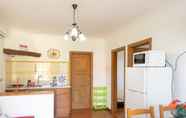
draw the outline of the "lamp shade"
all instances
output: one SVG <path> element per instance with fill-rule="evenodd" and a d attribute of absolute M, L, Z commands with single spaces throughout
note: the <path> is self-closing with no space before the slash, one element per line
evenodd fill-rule
<path fill-rule="evenodd" d="M 86 39 L 85 35 L 82 33 L 80 33 L 79 38 L 80 41 L 85 41 Z"/>
<path fill-rule="evenodd" d="M 64 38 L 65 40 L 69 40 L 69 34 L 67 33 L 65 33 Z"/>

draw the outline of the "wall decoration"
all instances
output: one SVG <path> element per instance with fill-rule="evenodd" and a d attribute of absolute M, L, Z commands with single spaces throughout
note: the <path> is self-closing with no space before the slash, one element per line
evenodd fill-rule
<path fill-rule="evenodd" d="M 19 50 L 28 51 L 29 49 L 29 45 L 25 43 L 20 43 L 19 46 Z"/>
<path fill-rule="evenodd" d="M 47 53 L 48 57 L 52 59 L 59 59 L 61 55 L 60 52 L 60 50 L 56 49 L 49 49 Z"/>

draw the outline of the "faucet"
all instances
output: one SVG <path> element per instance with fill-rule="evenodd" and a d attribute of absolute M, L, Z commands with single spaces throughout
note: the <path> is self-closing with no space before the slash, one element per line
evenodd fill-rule
<path fill-rule="evenodd" d="M 37 82 L 37 86 L 41 87 L 39 86 L 41 86 L 40 83 L 40 78 L 42 78 L 42 75 L 38 75 Z"/>

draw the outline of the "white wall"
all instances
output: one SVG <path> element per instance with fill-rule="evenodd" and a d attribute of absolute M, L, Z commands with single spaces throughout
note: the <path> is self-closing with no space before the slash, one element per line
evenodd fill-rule
<path fill-rule="evenodd" d="M 4 76 L 4 62 L 3 59 L 4 61 L 3 52 L 3 46 L 4 40 L 2 39 L 0 39 L 0 91 L 3 91 L 4 85 L 4 78 L 3 80 Z"/>
<path fill-rule="evenodd" d="M 181 100 L 185 102 L 186 100 L 186 54 L 182 55 L 184 56 L 181 56 L 178 62 L 176 71 L 175 72 L 175 85 L 178 85 L 174 88 L 176 88 L 176 97 Z"/>
<path fill-rule="evenodd" d="M 42 54 L 41 60 L 49 60 L 47 56 L 47 51 L 51 48 L 60 49 L 62 53 L 61 58 L 58 60 L 64 61 L 68 61 L 69 59 L 69 51 L 92 51 L 93 53 L 93 85 L 96 86 L 106 86 L 106 68 L 105 70 L 106 65 L 105 40 L 100 38 L 88 38 L 88 40 L 84 42 L 80 42 L 76 43 L 69 41 L 65 41 L 62 35 L 61 36 L 57 35 L 41 34 L 34 33 L 22 31 L 22 30 L 15 29 L 11 29 L 9 32 L 9 37 L 5 40 L 5 44 L 4 47 L 6 48 L 19 49 L 19 44 L 27 44 L 28 46 L 28 50 L 32 51 L 41 52 Z"/>
<path fill-rule="evenodd" d="M 5 84 L 4 77 L 5 79 L 5 74 L 4 69 L 5 65 L 4 60 L 3 50 L 2 50 L 4 46 L 4 42 L 5 38 L 1 38 L 3 39 L 0 39 L 0 52 L 1 50 L 0 55 L 0 62 L 1 60 L 0 64 L 0 68 L 3 68 L 1 69 L 0 69 L 1 73 L 0 71 L 0 76 L 4 79 L 1 80 L 0 81 L 0 92 L 3 91 L 4 91 Z M 4 32 L 8 32 L 8 29 L 5 23 L 4 23 L 2 18 L 0 18 L 0 30 Z"/>
<path fill-rule="evenodd" d="M 153 44 L 152 48 L 158 50 L 163 50 L 167 52 L 168 60 L 172 63 L 174 63 L 176 55 L 181 52 L 181 51 L 186 50 L 186 15 L 184 11 L 186 11 L 186 1 L 184 0 L 180 0 L 182 1 L 176 1 L 168 3 L 167 4 L 166 6 L 161 6 L 163 7 L 159 8 L 153 12 L 151 12 L 148 14 L 137 18 L 132 21 L 128 24 L 123 26 L 116 31 L 108 35 L 107 52 L 107 74 L 108 96 L 108 106 L 110 109 L 111 105 L 111 59 L 110 50 L 114 48 L 123 46 L 135 41 L 145 39 L 143 38 L 152 37 L 153 39 Z M 179 82 L 181 83 L 185 82 L 184 85 L 186 85 L 186 83 L 184 80 L 183 82 Z M 184 72 L 186 73 L 186 69 Z M 176 86 L 180 86 L 179 84 Z M 186 98 L 186 94 L 184 97 Z"/>

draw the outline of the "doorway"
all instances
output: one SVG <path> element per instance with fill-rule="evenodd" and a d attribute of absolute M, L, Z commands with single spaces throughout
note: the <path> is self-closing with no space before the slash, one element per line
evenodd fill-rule
<path fill-rule="evenodd" d="M 71 104 L 72 110 L 78 110 L 91 109 L 92 107 L 92 74 L 93 68 L 92 64 L 93 60 L 93 56 L 92 52 L 70 52 L 70 56 L 71 78 L 71 97 L 72 102 Z"/>
<path fill-rule="evenodd" d="M 125 111 L 125 61 L 126 63 L 125 58 L 125 47 L 120 47 L 122 48 L 113 49 L 111 53 L 112 55 L 111 59 L 112 61 L 111 67 L 112 69 L 112 73 L 111 71 L 112 77 L 111 75 L 112 79 L 111 81 L 112 85 L 111 83 L 112 101 L 111 103 L 112 113 L 116 114 L 114 113 L 122 112 L 124 117 Z"/>

